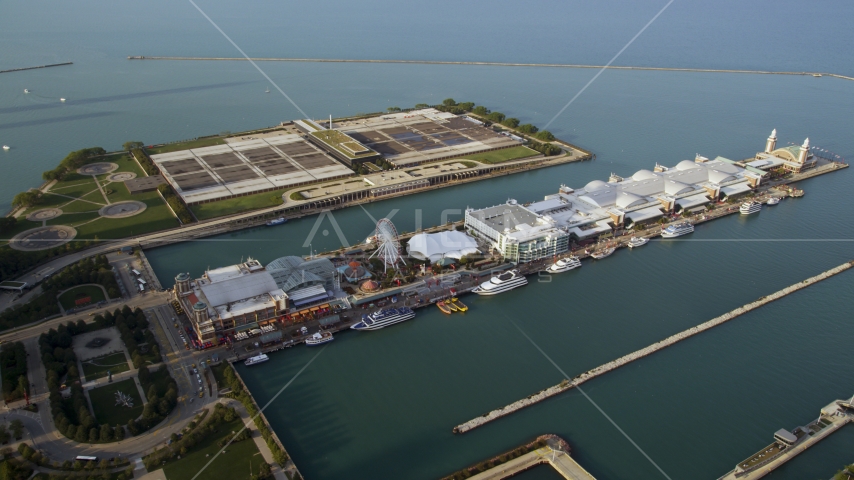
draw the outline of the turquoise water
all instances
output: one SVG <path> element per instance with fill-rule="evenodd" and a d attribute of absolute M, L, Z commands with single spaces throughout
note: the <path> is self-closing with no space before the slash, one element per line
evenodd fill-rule
<path fill-rule="evenodd" d="M 265 412 L 307 478 L 435 478 L 546 433 L 556 433 L 572 444 L 574 457 L 597 478 L 663 478 L 579 392 L 570 392 L 460 437 L 451 434 L 452 426 L 558 382 L 561 376 L 514 327 L 511 319 L 572 376 L 852 258 L 851 171 L 802 182 L 807 196 L 771 207 L 750 218 L 729 217 L 700 227 L 687 241 L 653 242 L 637 251 L 620 251 L 609 259 L 491 299 L 467 297 L 470 313 L 448 317 L 428 308 L 411 322 L 378 332 L 340 335 Z M 250 65 L 240 62 L 146 62 L 125 60 L 126 55 L 238 55 L 189 3 L 161 1 L 122 5 L 88 1 L 69 6 L 15 1 L 0 6 L 0 69 L 70 60 L 76 65 L 0 75 L 0 143 L 14 147 L 0 154 L 0 208 L 71 150 L 98 144 L 112 150 L 128 139 L 153 143 L 266 126 L 299 116 L 280 95 L 262 93 L 268 85 Z M 585 390 L 673 479 L 716 478 L 768 442 L 776 429 L 808 423 L 828 401 L 853 394 L 850 311 L 854 274 L 848 272 L 584 385 Z M 465 206 L 489 206 L 513 197 L 526 202 L 556 191 L 561 182 L 574 186 L 662 163 L 670 166 L 697 153 L 740 159 L 760 150 L 773 127 L 783 143 L 804 140 L 854 158 L 850 128 L 854 83 L 831 78 L 606 71 L 550 128 L 559 137 L 595 151 L 598 161 L 557 167 L 372 204 L 364 208 L 375 218 L 391 214 L 400 231 L 458 218 Z M 606 63 L 666 2 L 571 2 L 527 8 L 504 2 L 434 3 L 402 7 L 398 2 L 291 4 L 267 1 L 238 6 L 227 2 L 198 3 L 250 56 L 270 56 Z M 850 2 L 786 2 L 675 2 L 615 64 L 789 70 L 827 70 L 851 75 L 854 33 L 846 26 L 854 8 Z M 451 98 L 478 102 L 527 122 L 543 125 L 594 75 L 595 71 L 461 66 L 267 63 L 261 66 L 310 116 L 346 115 Z M 278 227 L 248 230 L 203 241 L 155 249 L 147 255 L 165 286 L 176 273 L 230 264 L 249 254 L 266 262 L 278 256 L 337 248 L 341 242 L 328 218 L 306 242 L 317 219 L 307 218 Z M 848 427 L 767 478 L 776 479 L 826 478 L 850 459 L 852 430 Z M 266 403 L 316 352 L 300 348 L 272 356 L 266 365 L 240 370 L 259 402 Z M 333 214 L 349 244 L 370 234 L 374 222 L 360 207 Z"/>

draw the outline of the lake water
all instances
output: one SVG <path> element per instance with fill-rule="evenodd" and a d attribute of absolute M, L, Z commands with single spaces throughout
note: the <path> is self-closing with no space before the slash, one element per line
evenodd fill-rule
<path fill-rule="evenodd" d="M 663 478 L 579 392 L 570 392 L 460 437 L 451 433 L 452 426 L 561 381 L 560 375 L 514 327 L 511 319 L 572 376 L 852 258 L 851 171 L 802 182 L 807 196 L 771 207 L 750 218 L 729 217 L 700 227 L 687 241 L 654 243 L 495 298 L 466 297 L 470 313 L 446 317 L 434 309 L 421 310 L 416 320 L 380 332 L 341 334 L 265 412 L 307 478 L 435 478 L 546 433 L 559 434 L 573 446 L 573 456 L 597 478 Z M 126 61 L 127 55 L 239 55 L 189 3 L 155 1 L 130 5 L 87 1 L 68 6 L 18 1 L 4 3 L 0 17 L 1 69 L 71 60 L 71 66 L 0 75 L 0 143 L 14 147 L 0 154 L 0 209 L 71 150 L 96 145 L 113 150 L 129 139 L 153 143 L 271 125 L 300 115 L 280 94 L 264 94 L 265 80 L 246 62 L 184 62 Z M 776 429 L 808 423 L 828 401 L 852 395 L 851 308 L 854 274 L 848 272 L 584 385 L 585 392 L 672 478 L 716 478 L 769 442 Z M 851 159 L 854 154 L 850 123 L 854 104 L 854 82 L 830 78 L 607 70 L 550 128 L 557 136 L 596 152 L 596 162 L 566 165 L 338 211 L 333 216 L 350 244 L 371 234 L 374 218 L 391 215 L 400 232 L 460 217 L 462 209 L 497 204 L 510 197 L 529 202 L 556 191 L 561 183 L 579 187 L 592 180 L 704 155 L 741 159 L 761 149 L 773 127 L 784 144 L 804 139 Z M 198 3 L 250 56 L 606 63 L 666 2 L 570 2 L 529 7 L 503 2 L 433 3 L 405 7 L 393 2 L 297 4 L 263 1 L 241 6 L 221 1 Z M 852 75 L 851 2 L 674 3 L 614 64 L 749 69 L 827 71 Z M 310 116 L 340 116 L 450 98 L 475 102 L 542 126 L 595 74 L 594 70 L 418 65 L 264 63 L 260 65 Z M 165 286 L 182 270 L 195 275 L 250 255 L 266 262 L 279 256 L 338 248 L 341 243 L 329 218 L 308 238 L 318 219 L 306 218 L 278 227 L 247 230 L 204 241 L 154 249 L 147 255 Z M 853 431 L 848 427 L 767 478 L 826 478 L 850 459 Z M 297 347 L 261 366 L 240 369 L 257 400 L 264 404 L 317 352 Z"/>

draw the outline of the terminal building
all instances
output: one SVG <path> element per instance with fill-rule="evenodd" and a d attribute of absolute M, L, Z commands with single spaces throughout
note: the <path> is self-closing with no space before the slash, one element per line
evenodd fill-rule
<path fill-rule="evenodd" d="M 206 271 L 201 278 L 191 280 L 189 273 L 179 273 L 175 279 L 175 294 L 190 319 L 193 328 L 203 346 L 209 344 L 217 345 L 227 336 L 247 330 L 256 329 L 274 323 L 287 313 L 289 296 L 279 287 L 271 274 L 256 260 L 250 259 L 243 263 Z"/>
<path fill-rule="evenodd" d="M 756 189 L 774 166 L 794 171 L 814 165 L 815 161 L 809 153 L 808 141 L 801 147 L 775 148 L 776 136 L 775 131 L 763 151 L 754 159 L 738 162 L 721 157 L 710 160 L 699 155 L 693 160 L 683 160 L 671 168 L 657 164 L 652 171 L 643 169 L 626 178 L 613 174 L 607 181 L 595 180 L 576 190 L 563 184 L 557 193 L 548 195 L 541 201 L 522 205 L 511 199 L 505 204 L 478 210 L 466 209 L 465 227 L 473 235 L 488 239 L 495 250 L 508 260 L 521 263 L 554 256 L 568 250 L 570 243 L 593 239 L 619 228 L 626 228 L 655 221 L 666 214 L 705 209 L 708 204 L 741 196 Z M 768 162 L 760 165 L 757 159 Z"/>

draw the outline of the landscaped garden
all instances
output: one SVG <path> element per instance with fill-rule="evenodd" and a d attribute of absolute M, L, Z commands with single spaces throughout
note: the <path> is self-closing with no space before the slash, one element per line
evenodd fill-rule
<path fill-rule="evenodd" d="M 119 382 L 114 382 L 88 391 L 95 416 L 95 420 L 99 423 L 110 425 L 126 425 L 129 420 L 138 418 L 143 413 L 144 405 L 133 378 L 129 378 Z M 120 392 L 129 397 L 133 406 L 129 407 L 122 404 L 117 405 L 116 392 Z"/>
<path fill-rule="evenodd" d="M 64 309 L 68 309 L 81 306 L 97 303 L 106 299 L 103 291 L 101 287 L 96 285 L 81 285 L 66 291 L 57 298 Z"/>
<path fill-rule="evenodd" d="M 107 371 L 113 375 L 130 370 L 127 360 L 124 353 L 120 352 L 113 353 L 87 360 L 81 362 L 83 369 L 83 373 L 87 381 L 107 376 Z"/>
<path fill-rule="evenodd" d="M 482 163 L 491 164 L 496 164 L 529 157 L 534 156 L 540 153 L 524 146 L 520 145 L 513 147 L 493 151 L 480 153 L 465 156 L 462 159 L 474 160 Z"/>

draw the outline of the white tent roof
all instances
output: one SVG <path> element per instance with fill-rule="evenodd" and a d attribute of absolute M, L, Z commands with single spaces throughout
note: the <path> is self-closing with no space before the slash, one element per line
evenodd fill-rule
<path fill-rule="evenodd" d="M 437 233 L 423 233 L 415 235 L 409 240 L 407 249 L 410 255 L 420 259 L 429 259 L 433 262 L 445 257 L 460 259 L 462 256 L 478 252 L 476 241 L 465 233 L 457 231 L 444 231 Z"/>

